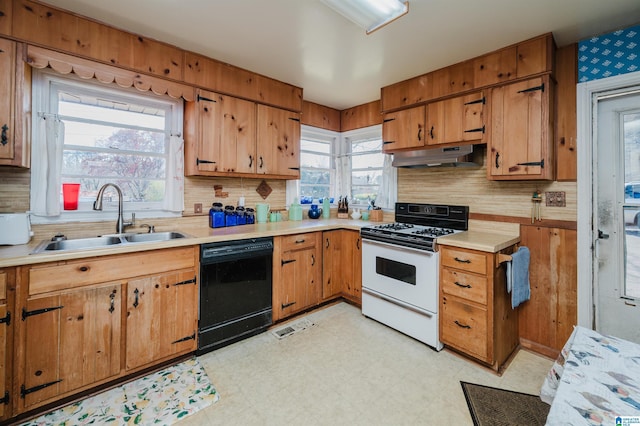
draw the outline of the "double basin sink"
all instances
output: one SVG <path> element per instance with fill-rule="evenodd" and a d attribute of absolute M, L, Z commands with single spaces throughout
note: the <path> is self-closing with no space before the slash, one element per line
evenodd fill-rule
<path fill-rule="evenodd" d="M 45 241 L 38 246 L 33 252 L 33 254 L 49 252 L 103 248 L 128 244 L 133 243 L 160 242 L 183 238 L 187 238 L 188 235 L 178 232 L 156 232 L 152 233 L 133 233 L 110 235 L 96 237 L 72 239 L 65 239 L 50 241 Z"/>

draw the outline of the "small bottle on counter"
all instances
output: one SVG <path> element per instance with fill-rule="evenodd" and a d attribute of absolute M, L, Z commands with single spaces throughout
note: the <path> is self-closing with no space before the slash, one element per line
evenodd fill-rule
<path fill-rule="evenodd" d="M 329 219 L 330 217 L 330 201 L 329 197 L 324 197 L 322 200 L 322 215 L 323 219 Z"/>

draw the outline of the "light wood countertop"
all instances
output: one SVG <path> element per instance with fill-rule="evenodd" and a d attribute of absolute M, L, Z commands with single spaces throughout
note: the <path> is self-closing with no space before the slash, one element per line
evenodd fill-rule
<path fill-rule="evenodd" d="M 467 231 L 453 234 L 437 238 L 437 244 L 477 250 L 487 252 L 496 253 L 503 249 L 519 242 L 521 237 L 517 234 L 484 231 L 478 230 L 469 230 Z"/>
<path fill-rule="evenodd" d="M 189 234 L 189 238 L 181 238 L 168 241 L 120 244 L 103 248 L 97 248 L 82 250 L 73 250 L 34 254 L 30 254 L 42 241 L 33 241 L 27 244 L 12 246 L 0 246 L 0 268 L 57 261 L 62 261 L 107 255 L 128 253 L 174 247 L 196 245 L 205 243 L 274 236 L 339 229 L 349 229 L 359 231 L 361 227 L 373 223 L 368 221 L 332 218 L 315 220 L 307 219 L 300 221 L 289 221 L 218 228 L 210 228 L 206 225 L 198 226 L 177 226 L 173 231 Z M 86 235 L 91 238 L 97 235 Z"/>

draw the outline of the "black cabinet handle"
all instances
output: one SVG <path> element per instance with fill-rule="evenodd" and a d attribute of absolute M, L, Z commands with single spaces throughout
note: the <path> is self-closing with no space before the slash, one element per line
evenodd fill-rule
<path fill-rule="evenodd" d="M 299 239 L 301 240 L 296 240 L 295 242 L 296 244 L 300 244 L 305 242 L 305 239 Z"/>
<path fill-rule="evenodd" d="M 539 166 L 542 168 L 544 168 L 544 159 L 540 160 L 542 161 L 537 162 L 533 162 L 517 163 L 517 165 L 524 166 Z"/>
<path fill-rule="evenodd" d="M 314 266 L 315 264 L 315 256 L 313 253 L 311 256 L 312 261 L 311 266 Z"/>
<path fill-rule="evenodd" d="M 139 290 L 136 288 L 134 291 L 135 299 L 133 304 L 134 308 L 137 308 L 139 305 Z"/>
<path fill-rule="evenodd" d="M 472 288 L 472 286 L 467 284 L 461 284 L 460 282 L 456 281 L 455 280 L 454 284 L 460 287 L 465 288 Z"/>
<path fill-rule="evenodd" d="M 4 124 L 1 129 L 2 129 L 0 142 L 3 146 L 7 144 L 8 142 L 8 138 L 7 133 L 9 129 L 7 125 L 5 124 Z"/>
<path fill-rule="evenodd" d="M 497 170 L 500 166 L 499 164 L 499 160 L 500 154 L 499 153 L 496 153 L 495 160 L 495 167 Z"/>
<path fill-rule="evenodd" d="M 471 260 L 467 259 L 461 259 L 457 257 L 455 257 L 454 260 L 461 263 L 471 263 Z"/>
<path fill-rule="evenodd" d="M 464 325 L 460 323 L 456 320 L 453 322 L 458 326 L 462 328 L 469 329 L 471 329 L 471 326 L 467 325 Z"/>
<path fill-rule="evenodd" d="M 360 239 L 359 237 L 356 241 L 356 246 L 359 251 L 360 249 Z"/>
<path fill-rule="evenodd" d="M 112 313 L 115 311 L 115 292 L 112 292 L 109 297 L 110 297 L 110 305 L 109 312 Z"/>
<path fill-rule="evenodd" d="M 253 163 L 253 159 L 252 155 L 249 155 L 249 160 L 250 160 L 249 164 L 249 168 L 251 168 Z"/>
<path fill-rule="evenodd" d="M 422 141 L 422 130 L 424 129 L 420 128 L 418 132 L 418 141 Z"/>
<path fill-rule="evenodd" d="M 261 156 L 259 157 L 260 165 L 259 163 L 259 168 L 262 168 L 263 166 L 263 157 Z"/>
<path fill-rule="evenodd" d="M 430 131 L 430 136 L 432 140 L 435 138 L 434 135 L 434 126 L 431 126 Z"/>
<path fill-rule="evenodd" d="M 328 249 L 330 245 L 330 242 L 328 237 L 326 240 L 326 248 Z"/>

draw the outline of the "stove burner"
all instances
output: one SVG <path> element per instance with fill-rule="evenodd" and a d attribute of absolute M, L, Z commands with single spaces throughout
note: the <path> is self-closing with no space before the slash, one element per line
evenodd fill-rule
<path fill-rule="evenodd" d="M 393 223 L 385 224 L 374 226 L 374 228 L 379 229 L 388 230 L 392 230 L 397 231 L 405 229 L 413 228 L 414 226 L 413 224 L 405 223 L 400 223 L 397 222 Z"/>
<path fill-rule="evenodd" d="M 422 235 L 427 235 L 436 236 L 434 237 L 442 236 L 454 233 L 455 231 L 451 229 L 445 228 L 428 227 L 426 228 L 418 229 L 412 232 L 413 234 Z"/>

